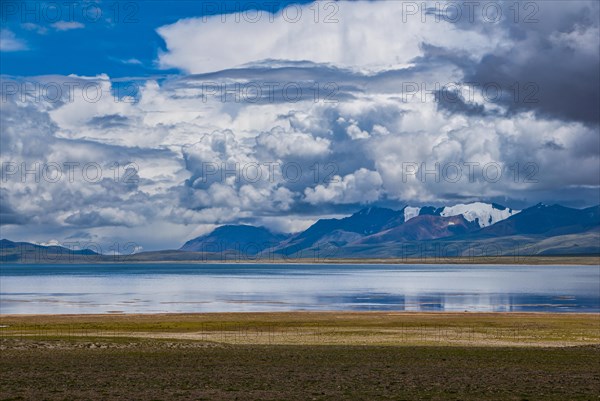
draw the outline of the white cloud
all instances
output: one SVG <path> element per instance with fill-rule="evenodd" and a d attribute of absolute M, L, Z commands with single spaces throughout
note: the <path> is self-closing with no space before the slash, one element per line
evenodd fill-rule
<path fill-rule="evenodd" d="M 355 140 L 360 139 L 365 139 L 370 137 L 369 133 L 360 129 L 354 120 L 346 129 L 346 132 L 351 139 Z"/>
<path fill-rule="evenodd" d="M 122 60 L 120 61 L 124 64 L 133 65 L 142 65 L 143 63 L 139 60 L 135 58 L 131 58 Z"/>
<path fill-rule="evenodd" d="M 51 25 L 55 30 L 60 31 L 65 31 L 85 28 L 85 24 L 75 21 L 59 21 L 57 22 L 51 24 Z"/>
<path fill-rule="evenodd" d="M 21 27 L 26 30 L 35 32 L 41 35 L 47 34 L 48 30 L 46 27 L 34 23 L 29 22 L 21 24 Z"/>
<path fill-rule="evenodd" d="M 258 146 L 270 151 L 279 158 L 294 155 L 301 157 L 313 157 L 321 155 L 325 155 L 329 153 L 329 149 L 330 141 L 324 138 L 316 138 L 311 135 L 306 133 L 286 131 L 280 127 L 275 127 L 270 132 L 262 133 L 256 138 Z"/>
<path fill-rule="evenodd" d="M 9 52 L 27 50 L 27 45 L 25 41 L 17 38 L 13 32 L 8 29 L 0 29 L 0 51 Z"/>
<path fill-rule="evenodd" d="M 324 203 L 342 204 L 353 203 L 370 203 L 379 199 L 382 191 L 382 180 L 378 172 L 362 168 L 343 177 L 338 176 L 334 176 L 331 182 L 326 185 L 318 185 L 314 188 L 307 188 L 305 191 L 305 197 L 307 202 L 314 205 Z"/>
<path fill-rule="evenodd" d="M 314 11 L 315 5 L 292 5 L 272 17 L 264 12 L 256 22 L 243 15 L 229 15 L 225 22 L 218 16 L 185 19 L 158 29 L 158 33 L 166 41 L 167 51 L 159 55 L 159 64 L 165 68 L 175 67 L 191 73 L 202 73 L 238 67 L 250 63 L 269 59 L 302 61 L 307 60 L 319 63 L 330 63 L 354 68 L 372 70 L 390 69 L 407 64 L 416 57 L 422 55 L 421 43 L 425 42 L 437 46 L 468 52 L 477 59 L 503 41 L 501 37 L 490 37 L 473 30 L 461 30 L 446 22 L 424 24 L 418 16 L 404 19 L 401 3 L 390 1 L 342 1 L 333 3 L 336 16 L 329 19 L 324 18 L 332 11 L 325 13 L 322 9 L 320 18 L 315 18 Z M 296 13 L 302 15 L 296 22 Z M 321 2 L 315 6 L 321 8 Z"/>

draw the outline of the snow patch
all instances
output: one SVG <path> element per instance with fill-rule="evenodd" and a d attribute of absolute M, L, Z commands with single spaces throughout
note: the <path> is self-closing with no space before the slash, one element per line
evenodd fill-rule
<path fill-rule="evenodd" d="M 513 210 L 509 208 L 502 210 L 493 207 L 493 205 L 479 202 L 468 204 L 459 204 L 449 207 L 445 207 L 441 213 L 441 216 L 447 217 L 452 216 L 462 215 L 467 221 L 471 222 L 477 219 L 480 227 L 485 227 L 494 224 L 520 212 L 520 210 Z"/>
<path fill-rule="evenodd" d="M 411 207 L 407 206 L 404 210 L 404 214 L 405 222 L 413 218 L 418 216 L 421 209 L 422 208 L 416 207 Z"/>

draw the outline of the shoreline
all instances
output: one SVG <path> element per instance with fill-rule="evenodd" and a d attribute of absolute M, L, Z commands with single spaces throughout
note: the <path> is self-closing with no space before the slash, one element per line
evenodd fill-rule
<path fill-rule="evenodd" d="M 162 264 L 230 265 L 250 265 L 261 264 L 284 265 L 336 265 L 341 264 L 364 265 L 486 265 L 534 265 L 557 266 L 583 265 L 600 266 L 600 255 L 587 255 L 583 256 L 569 255 L 543 256 L 518 256 L 448 257 L 396 258 L 343 258 L 319 259 L 315 258 L 297 259 L 290 258 L 274 259 L 257 259 L 247 258 L 228 260 L 214 260 L 204 259 L 200 257 L 191 259 L 171 260 L 136 260 L 135 255 L 123 256 L 102 256 L 78 258 L 70 257 L 65 259 L 28 261 L 0 261 L 0 266 L 5 265 L 46 265 L 50 266 L 60 264 Z M 105 260 L 113 257 L 114 260 Z M 101 260 L 90 260 L 97 258 Z"/>

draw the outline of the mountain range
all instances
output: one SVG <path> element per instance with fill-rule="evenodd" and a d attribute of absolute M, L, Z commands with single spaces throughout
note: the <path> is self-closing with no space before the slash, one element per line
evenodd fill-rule
<path fill-rule="evenodd" d="M 514 210 L 500 205 L 476 202 L 445 207 L 405 207 L 399 210 L 377 207 L 368 207 L 342 219 L 321 219 L 302 232 L 291 234 L 274 233 L 266 228 L 247 225 L 224 225 L 205 235 L 189 240 L 178 250 L 144 252 L 127 256 L 127 260 L 135 261 L 170 260 L 183 261 L 200 260 L 244 260 L 294 258 L 413 258 L 430 257 L 523 255 L 600 255 L 600 205 L 584 209 L 577 209 L 556 205 L 539 204 L 523 210 Z M 62 253 L 74 261 L 89 257 L 103 261 L 109 256 L 99 255 L 89 250 L 77 251 L 2 240 L 0 244 L 0 258 L 4 261 L 22 261 L 24 254 L 30 256 L 44 247 L 45 254 L 59 260 Z"/>
<path fill-rule="evenodd" d="M 518 251 L 544 255 L 555 254 L 600 254 L 600 205 L 585 209 L 575 209 L 557 205 L 547 205 L 539 204 L 521 211 L 504 207 L 500 205 L 477 202 L 440 208 L 430 207 L 406 207 L 400 210 L 374 207 L 365 208 L 350 216 L 340 219 L 321 219 L 304 231 L 296 234 L 278 237 L 263 227 L 237 226 L 223 226 L 213 232 L 190 241 L 180 250 L 192 250 L 188 244 L 194 244 L 195 251 L 249 254 L 248 250 L 258 250 L 252 254 L 262 257 L 275 257 L 280 256 L 293 258 L 322 257 L 403 257 L 440 256 L 440 252 L 446 252 L 448 256 L 488 256 L 493 252 L 499 255 L 513 254 Z M 232 244 L 231 238 L 245 238 Z M 245 237 L 240 233 L 249 233 Z"/>

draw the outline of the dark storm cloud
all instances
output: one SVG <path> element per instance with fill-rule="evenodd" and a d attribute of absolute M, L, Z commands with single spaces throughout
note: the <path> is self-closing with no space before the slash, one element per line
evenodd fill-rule
<path fill-rule="evenodd" d="M 546 49 L 532 53 L 536 54 L 528 62 L 523 64 L 509 56 L 500 56 L 490 55 L 485 57 L 472 75 L 465 77 L 469 81 L 498 83 L 505 93 L 512 93 L 515 83 L 519 85 L 519 99 L 509 96 L 502 98 L 501 102 L 511 114 L 529 110 L 533 110 L 543 117 L 552 118 L 596 124 L 600 123 L 600 97 L 598 89 L 600 82 L 598 74 L 599 63 L 597 57 L 589 56 L 579 56 L 570 51 L 549 45 Z"/>
<path fill-rule="evenodd" d="M 542 118 L 557 119 L 595 125 L 600 122 L 600 41 L 598 30 L 600 18 L 600 3 L 593 1 L 516 2 L 510 7 L 535 11 L 530 21 L 524 17 L 515 21 L 508 7 L 503 7 L 504 17 L 500 23 L 490 23 L 476 19 L 475 23 L 464 17 L 452 24 L 455 28 L 467 31 L 479 31 L 489 36 L 506 35 L 506 43 L 477 60 L 467 53 L 463 53 L 422 43 L 423 55 L 413 60 L 416 65 L 431 68 L 435 65 L 454 65 L 464 73 L 463 82 L 481 86 L 492 85 L 501 88 L 501 93 L 491 101 L 504 107 L 508 117 L 524 111 L 533 111 Z M 465 114 L 478 114 L 481 108 L 474 108 L 459 101 L 453 103 L 441 101 L 439 107 L 449 112 Z"/>
<path fill-rule="evenodd" d="M 598 30 L 600 19 L 600 3 L 580 1 L 566 2 L 535 2 L 539 8 L 535 22 L 516 24 L 508 18 L 502 24 L 513 43 L 506 48 L 484 56 L 480 62 L 465 69 L 465 81 L 498 83 L 506 95 L 500 101 L 507 109 L 510 114 L 532 110 L 542 117 L 582 122 L 588 124 L 598 124 L 600 120 L 600 41 Z"/>
<path fill-rule="evenodd" d="M 0 191 L 0 226 L 5 225 L 18 225 L 27 224 L 28 219 L 25 215 L 20 214 L 10 205 L 8 197 L 8 191 L 3 188 Z"/>

